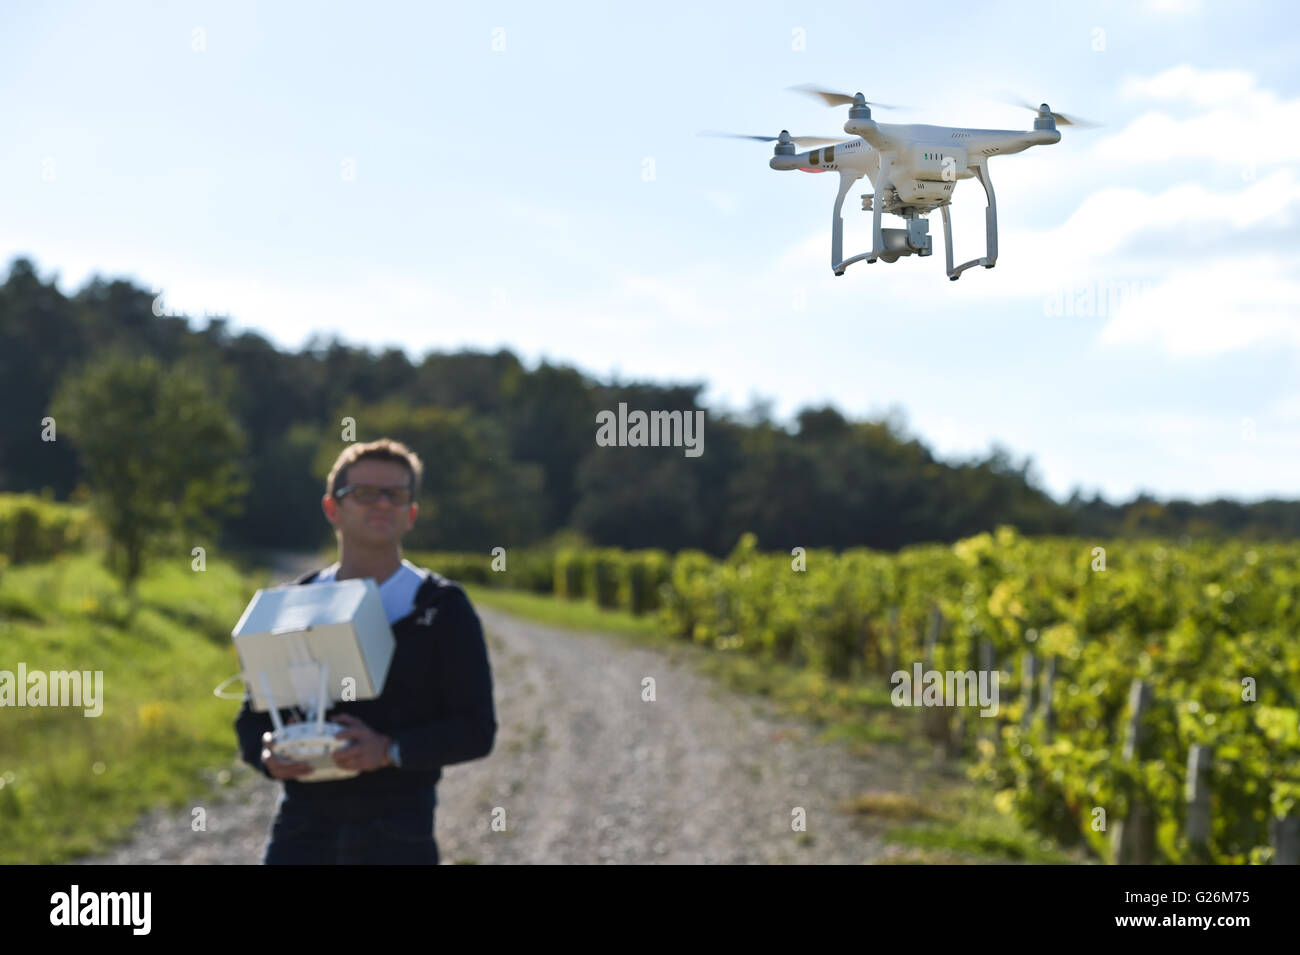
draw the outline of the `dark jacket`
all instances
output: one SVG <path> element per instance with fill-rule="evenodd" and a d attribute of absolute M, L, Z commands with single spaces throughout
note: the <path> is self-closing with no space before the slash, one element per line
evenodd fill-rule
<path fill-rule="evenodd" d="M 374 730 L 390 736 L 399 743 L 401 765 L 362 773 L 349 779 L 318 782 L 284 781 L 284 800 L 296 807 L 337 817 L 363 817 L 383 808 L 433 807 L 442 767 L 486 756 L 493 747 L 496 729 L 491 672 L 481 624 L 464 591 L 455 583 L 435 574 L 418 589 L 413 611 L 392 624 L 395 648 L 382 693 L 373 700 L 334 703 L 328 714 L 351 713 Z M 251 711 L 247 694 L 235 724 L 243 760 L 272 779 L 261 762 L 262 734 L 273 729 L 270 714 Z M 295 580 L 297 584 L 310 584 L 320 571 L 313 571 Z M 281 709 L 282 720 L 293 711 Z"/>

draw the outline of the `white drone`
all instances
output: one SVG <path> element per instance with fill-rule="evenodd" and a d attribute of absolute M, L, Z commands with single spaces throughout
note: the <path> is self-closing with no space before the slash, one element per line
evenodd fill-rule
<path fill-rule="evenodd" d="M 793 137 L 784 129 L 778 137 L 723 135 L 776 143 L 770 167 L 777 170 L 838 171 L 841 179 L 832 219 L 832 270 L 839 277 L 849 265 L 862 260 L 894 262 L 902 255 L 928 256 L 932 252 L 928 221 L 923 217 L 938 207 L 944 227 L 947 276 L 955 282 L 966 269 L 979 265 L 993 269 L 997 258 L 996 202 L 988 168 L 989 157 L 1019 153 L 1032 146 L 1058 143 L 1061 137 L 1056 124 L 1085 127 L 1095 125 L 1051 111 L 1046 103 L 1037 107 L 1021 103 L 1037 113 L 1032 131 L 975 129 L 913 124 L 879 124 L 872 119 L 870 107 L 893 108 L 879 103 L 869 104 L 861 92 L 851 95 L 803 85 L 794 89 L 820 97 L 829 106 L 850 105 L 849 118 L 842 128 L 855 139 L 847 141 L 823 137 Z M 987 195 L 985 255 L 954 268 L 949 208 L 957 179 L 979 179 Z M 842 258 L 842 204 L 853 183 L 864 176 L 870 179 L 875 193 L 862 195 L 863 211 L 873 211 L 872 251 Z M 897 215 L 907 221 L 904 229 L 881 228 L 882 213 Z M 814 147 L 809 152 L 796 152 L 797 147 Z"/>

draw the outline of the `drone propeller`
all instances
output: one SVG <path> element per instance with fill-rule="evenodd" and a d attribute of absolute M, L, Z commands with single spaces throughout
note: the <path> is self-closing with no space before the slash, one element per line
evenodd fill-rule
<path fill-rule="evenodd" d="M 804 84 L 788 88 L 792 90 L 821 98 L 829 106 L 869 106 L 887 109 L 907 109 L 908 107 L 886 104 L 873 101 L 867 101 L 861 92 L 852 95 L 836 91 L 823 89 L 811 84 Z"/>
<path fill-rule="evenodd" d="M 699 135 L 718 137 L 744 139 L 765 142 L 772 142 L 789 143 L 798 146 L 806 146 L 817 147 L 836 144 L 845 141 L 846 137 L 842 135 L 836 138 L 807 136 L 791 136 L 786 130 L 782 130 L 779 136 L 765 136 L 738 134 L 722 132 L 704 132 Z"/>
<path fill-rule="evenodd" d="M 1080 128 L 1097 128 L 1100 124 L 1073 116 L 1051 111 L 1046 103 L 1036 106 L 1021 97 L 1008 95 L 1003 97 L 1003 101 L 1010 105 L 1018 106 L 1039 113 L 1048 113 L 1058 125 L 1074 126 Z"/>

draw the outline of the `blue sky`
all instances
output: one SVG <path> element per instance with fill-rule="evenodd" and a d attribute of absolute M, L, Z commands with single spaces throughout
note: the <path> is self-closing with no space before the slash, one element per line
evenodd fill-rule
<path fill-rule="evenodd" d="M 259 4 L 6 4 L 0 15 L 0 84 L 7 106 L 0 158 L 0 258 L 28 255 L 68 293 L 97 271 L 159 289 L 167 311 L 229 314 L 233 323 L 295 349 L 315 330 L 359 344 L 424 350 L 508 346 L 531 364 L 546 356 L 600 376 L 707 382 L 712 403 L 737 410 L 766 397 L 783 418 L 806 404 L 830 402 L 854 417 L 903 409 L 908 429 L 949 459 L 985 451 L 995 441 L 1026 457 L 1050 493 L 1253 498 L 1300 495 L 1300 69 L 1300 14 L 1293 5 L 1201 2 L 952 5 L 924 14 L 925 35 L 911 39 L 891 8 L 852 4 Z M 840 136 L 846 114 L 786 89 L 808 81 L 911 107 L 878 120 L 1028 129 L 1033 115 L 997 101 L 1005 90 L 1106 124 L 991 163 L 1001 222 L 998 267 L 945 280 L 938 216 L 931 217 L 936 255 L 830 273 L 829 240 L 836 176 L 771 171 L 766 144 L 699 137 L 700 130 Z M 958 259 L 981 252 L 984 195 L 971 180 L 957 186 L 953 215 Z M 867 247 L 870 217 L 854 209 L 862 180 L 845 203 L 846 254 Z"/>

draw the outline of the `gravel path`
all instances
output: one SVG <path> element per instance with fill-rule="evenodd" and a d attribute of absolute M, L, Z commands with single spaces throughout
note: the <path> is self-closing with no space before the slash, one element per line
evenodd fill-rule
<path fill-rule="evenodd" d="M 773 714 L 767 703 L 733 695 L 680 659 L 618 639 L 553 629 L 480 608 L 491 656 L 499 729 L 494 751 L 485 759 L 445 768 L 438 792 L 436 834 L 443 863 L 861 863 L 886 861 L 897 852 L 842 805 L 868 791 L 918 792 L 924 772 L 895 747 L 877 747 L 869 759 L 854 756 L 843 743 L 818 744 L 809 725 Z M 191 809 L 150 814 L 127 845 L 90 863 L 260 863 L 280 786 L 236 764 L 222 800 L 203 802 L 207 831 L 193 832 Z M 643 678 L 654 677 L 656 700 L 642 700 Z M 806 832 L 792 830 L 795 807 L 805 810 Z M 504 831 L 494 831 L 493 818 L 504 818 Z"/>

